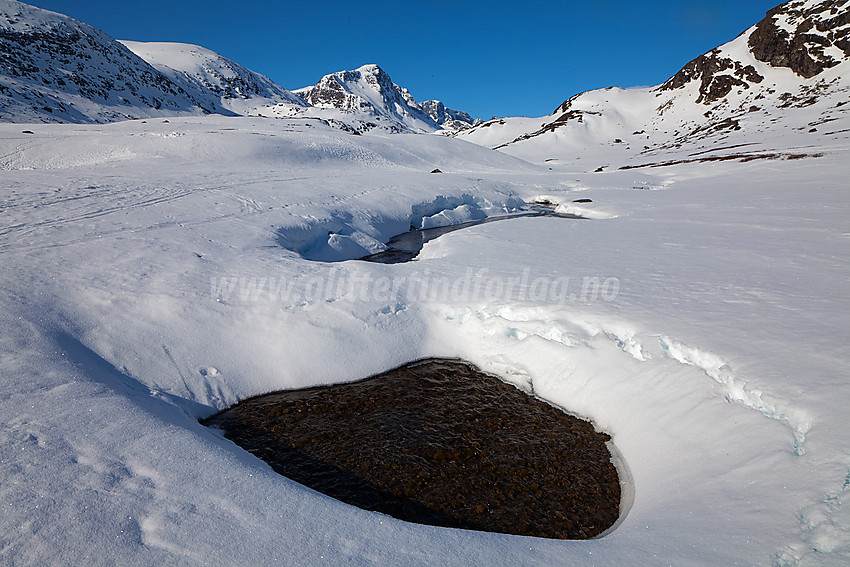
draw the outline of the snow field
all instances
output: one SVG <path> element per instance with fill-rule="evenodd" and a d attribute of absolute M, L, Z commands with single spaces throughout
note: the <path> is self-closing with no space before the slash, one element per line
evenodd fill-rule
<path fill-rule="evenodd" d="M 310 121 L 210 117 L 89 126 L 0 125 L 0 176 L 6 189 L 0 207 L 1 416 L 0 561 L 16 564 L 333 564 L 714 565 L 718 564 L 843 565 L 850 555 L 848 489 L 846 309 L 848 202 L 841 193 L 847 144 L 824 145 L 824 157 L 789 161 L 693 163 L 648 170 L 588 174 L 581 168 L 536 166 L 457 140 L 434 136 L 352 136 Z M 196 421 L 245 397 L 283 388 L 356 380 L 423 356 L 461 356 L 610 432 L 633 482 L 633 502 L 620 527 L 596 541 L 564 542 L 418 526 L 352 508 L 282 478 L 265 465 Z M 618 294 L 555 302 L 544 296 L 416 296 L 358 293 L 347 285 L 311 292 L 314 282 L 430 278 L 450 282 L 485 269 L 487 279 L 565 278 L 576 285 L 588 278 L 617 278 Z M 368 250 L 411 225 L 492 213 L 542 195 L 562 206 L 584 196 L 599 219 L 520 218 L 458 230 L 427 244 L 417 261 L 393 266 L 343 260 L 356 250 L 332 245 L 343 238 Z M 226 277 L 282 280 L 293 292 L 215 295 L 210 283 Z M 326 256 L 314 262 L 283 246 L 298 236 Z"/>

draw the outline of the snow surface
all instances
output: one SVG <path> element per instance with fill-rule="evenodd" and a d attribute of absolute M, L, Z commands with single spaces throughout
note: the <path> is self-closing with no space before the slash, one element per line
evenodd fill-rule
<path fill-rule="evenodd" d="M 157 42 L 144 42 L 121 40 L 120 43 L 177 83 L 188 82 L 190 91 L 207 89 L 221 96 L 221 106 L 240 115 L 255 113 L 257 108 L 282 104 L 289 104 L 297 106 L 308 106 L 298 96 L 281 87 L 263 75 L 254 72 L 208 49 L 195 45 L 179 43 Z"/>
<path fill-rule="evenodd" d="M 611 158 L 608 171 L 588 174 L 588 153 L 538 166 L 457 139 L 418 135 L 350 135 L 313 120 L 209 116 L 96 125 L 0 125 L 0 552 L 0 564 L 268 565 L 846 565 L 850 560 L 850 480 L 848 311 L 850 294 L 847 119 L 829 123 L 839 134 L 748 135 L 754 153 L 817 152 L 821 157 L 721 161 L 617 170 L 633 158 Z M 350 507 L 279 476 L 262 462 L 196 421 L 239 400 L 272 390 L 355 380 L 423 356 L 462 356 L 532 393 L 589 419 L 613 436 L 633 503 L 622 523 L 604 538 L 588 541 L 557 541 L 415 525 Z M 417 261 L 393 266 L 345 260 L 410 227 L 504 211 L 543 196 L 566 210 L 578 207 L 596 219 L 520 218 L 459 230 L 426 244 Z M 672 148 L 652 161 L 685 159 L 692 150 Z M 325 262 L 304 259 L 309 249 Z"/>

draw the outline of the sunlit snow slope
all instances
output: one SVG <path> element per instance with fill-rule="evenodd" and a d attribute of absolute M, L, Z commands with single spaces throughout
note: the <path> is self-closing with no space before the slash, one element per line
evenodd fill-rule
<path fill-rule="evenodd" d="M 258 107 L 288 103 L 297 106 L 308 106 L 298 96 L 281 87 L 266 77 L 250 70 L 212 51 L 199 46 L 179 43 L 123 41 L 119 41 L 176 83 L 187 82 L 195 89 L 201 90 L 206 89 L 220 97 L 222 106 L 238 114 L 247 114 Z"/>
<path fill-rule="evenodd" d="M 13 564 L 75 563 L 202 564 L 214 555 L 217 564 L 539 564 L 717 564 L 845 565 L 850 554 L 848 506 L 850 451 L 847 439 L 847 254 L 847 136 L 817 145 L 818 157 L 784 160 L 693 162 L 659 168 L 592 173 L 540 169 L 478 146 L 439 136 L 352 136 L 311 121 L 211 117 L 85 126 L 44 125 L 0 127 L 3 229 L 0 238 L 0 416 L 0 501 L 2 505 L 0 561 Z M 626 464 L 623 479 L 635 498 L 621 526 L 601 540 L 561 542 L 416 526 L 352 508 L 293 484 L 195 421 L 241 399 L 275 389 L 353 380 L 429 355 L 461 356 L 533 393 L 586 417 L 611 434 Z M 306 260 L 289 245 L 301 237 L 345 258 L 354 245 L 372 247 L 428 216 L 469 207 L 496 212 L 542 198 L 601 220 L 517 219 L 458 231 L 426 245 L 417 262 L 395 265 Z M 606 294 L 588 294 L 587 283 L 607 283 Z"/>

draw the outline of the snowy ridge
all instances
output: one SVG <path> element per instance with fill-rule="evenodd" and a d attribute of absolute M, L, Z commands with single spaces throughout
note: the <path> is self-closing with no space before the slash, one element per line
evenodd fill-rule
<path fill-rule="evenodd" d="M 685 148 L 695 152 L 719 141 L 729 146 L 746 142 L 752 134 L 768 130 L 779 136 L 789 132 L 809 132 L 811 142 L 825 133 L 846 128 L 849 108 L 844 105 L 850 93 L 850 25 L 847 14 L 850 3 L 818 0 L 792 1 L 773 9 L 764 20 L 731 41 L 691 61 L 664 84 L 651 88 L 609 88 L 581 93 L 565 101 L 551 115 L 540 118 L 507 118 L 492 120 L 456 135 L 533 161 L 558 160 L 576 154 L 594 158 L 593 168 L 639 167 L 656 162 L 651 158 L 668 149 Z"/>
<path fill-rule="evenodd" d="M 448 109 L 439 101 L 416 102 L 407 90 L 394 84 L 388 75 L 376 65 L 366 65 L 357 70 L 340 72 L 324 77 L 316 86 L 298 90 L 309 102 L 261 75 L 203 47 L 179 43 L 116 41 L 103 32 L 71 18 L 11 0 L 0 0 L 0 122 L 54 122 L 99 123 L 144 117 L 211 114 L 263 116 L 281 118 L 305 117 L 357 135 L 374 129 L 386 132 L 454 132 L 479 123 L 464 112 Z"/>
<path fill-rule="evenodd" d="M 300 97 L 281 87 L 266 77 L 250 70 L 208 49 L 195 45 L 176 43 L 152 42 L 143 42 L 120 40 L 122 44 L 178 84 L 187 82 L 193 86 L 195 90 L 208 90 L 220 98 L 223 107 L 240 114 L 246 114 L 254 107 L 289 103 L 298 106 L 308 106 Z"/>

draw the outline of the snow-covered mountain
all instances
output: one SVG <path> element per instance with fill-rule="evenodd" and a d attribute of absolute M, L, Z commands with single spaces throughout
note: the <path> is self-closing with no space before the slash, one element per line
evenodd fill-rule
<path fill-rule="evenodd" d="M 306 107 L 306 102 L 267 78 L 203 47 L 176 43 L 148 43 L 116 40 L 102 31 L 67 16 L 47 11 L 13 0 L 0 0 L 0 122 L 48 122 L 99 123 L 153 116 L 216 114 L 230 115 L 258 113 L 269 107 Z"/>
<path fill-rule="evenodd" d="M 208 91 L 175 82 L 138 57 L 123 45 L 101 31 L 67 16 L 47 11 L 13 0 L 0 0 L 0 122 L 107 122 L 124 119 L 167 114 L 205 114 L 214 113 L 233 114 L 220 106 L 219 98 Z"/>
<path fill-rule="evenodd" d="M 711 141 L 742 139 L 755 132 L 770 131 L 781 137 L 785 131 L 824 133 L 831 129 L 826 124 L 846 115 L 850 88 L 850 0 L 792 0 L 772 9 L 763 20 L 731 41 L 691 61 L 662 85 L 650 88 L 608 88 L 581 93 L 565 101 L 550 115 L 540 118 L 509 118 L 492 120 L 457 135 L 462 138 L 529 159 L 555 161 L 566 156 L 588 151 L 598 154 L 593 166 L 606 167 L 606 162 L 628 157 L 639 161 L 666 149 L 688 146 L 703 148 Z"/>
<path fill-rule="evenodd" d="M 421 104 L 416 101 L 407 89 L 396 85 L 387 73 L 377 65 L 369 64 L 354 70 L 339 71 L 325 76 L 315 85 L 293 91 L 314 107 L 340 110 L 345 113 L 361 116 L 360 121 L 366 130 L 377 127 L 391 131 L 433 132 L 441 129 L 458 130 L 470 127 L 477 122 L 467 114 L 447 108 L 439 101 L 429 101 Z"/>
<path fill-rule="evenodd" d="M 203 47 L 179 43 L 118 41 L 98 29 L 69 17 L 11 0 L 0 0 L 0 122 L 49 122 L 102 123 L 142 117 L 211 114 L 310 118 L 355 134 L 375 129 L 391 132 L 455 132 L 480 123 L 465 113 L 447 108 L 438 100 L 418 104 L 406 89 L 396 86 L 387 74 L 376 65 L 368 65 L 354 71 L 344 71 L 324 77 L 317 85 L 300 90 L 296 95 L 264 76 Z"/>
<path fill-rule="evenodd" d="M 191 44 L 156 42 L 141 42 L 120 40 L 120 42 L 177 84 L 188 84 L 191 88 L 209 91 L 221 99 L 221 106 L 239 114 L 244 114 L 260 106 L 290 103 L 299 106 L 306 106 L 305 102 L 298 96 L 278 85 L 265 76 L 250 70 L 208 49 Z"/>

